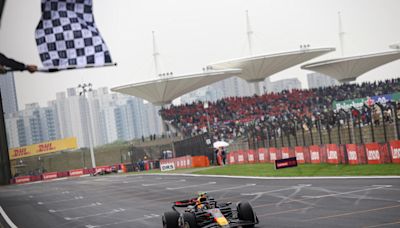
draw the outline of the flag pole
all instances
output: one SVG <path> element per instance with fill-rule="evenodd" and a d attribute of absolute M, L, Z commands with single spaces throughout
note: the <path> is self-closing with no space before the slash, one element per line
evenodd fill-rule
<path fill-rule="evenodd" d="M 67 70 L 71 70 L 84 69 L 91 68 L 104 67 L 117 66 L 117 63 L 105 63 L 107 64 L 100 65 L 90 64 L 82 66 L 74 65 L 69 66 L 64 68 L 40 68 L 39 67 L 38 72 L 48 73 L 52 73 Z"/>

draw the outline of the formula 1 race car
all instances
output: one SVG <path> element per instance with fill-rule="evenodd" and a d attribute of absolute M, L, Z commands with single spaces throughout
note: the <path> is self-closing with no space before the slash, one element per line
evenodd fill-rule
<path fill-rule="evenodd" d="M 118 172 L 118 168 L 115 166 L 105 166 L 101 167 L 97 167 L 95 168 L 93 173 L 90 174 L 93 176 L 104 175 L 113 173 L 117 173 Z"/>
<path fill-rule="evenodd" d="M 245 228 L 250 227 L 254 227 L 254 225 L 259 223 L 258 218 L 253 210 L 251 205 L 247 202 L 240 202 L 236 204 L 236 208 L 232 208 L 232 202 L 223 203 L 219 203 L 211 197 L 207 197 L 206 193 L 201 193 L 199 197 L 181 201 L 173 202 L 172 211 L 165 212 L 162 218 L 163 228 L 214 228 L 243 227 Z M 186 207 L 183 212 L 179 212 L 175 207 Z"/>

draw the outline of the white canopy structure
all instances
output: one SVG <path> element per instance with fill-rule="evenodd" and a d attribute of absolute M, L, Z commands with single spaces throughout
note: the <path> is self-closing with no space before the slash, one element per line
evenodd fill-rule
<path fill-rule="evenodd" d="M 400 59 L 400 51 L 390 51 L 392 52 L 387 52 L 365 55 L 334 59 L 318 62 L 308 64 L 301 66 L 302 69 L 309 70 L 321 73 L 332 77 L 336 79 L 341 82 L 346 82 L 355 80 L 356 78 L 369 71 L 378 67 L 396 60 Z"/>
<path fill-rule="evenodd" d="M 144 82 L 136 83 L 118 87 L 112 88 L 111 91 L 122 93 L 142 98 L 155 105 L 163 105 L 170 104 L 175 99 L 189 92 L 193 91 L 202 87 L 228 78 L 234 76 L 240 75 L 241 71 L 240 69 L 229 69 L 225 70 L 211 70 L 200 73 L 190 74 L 172 77 L 168 77 L 156 79 Z"/>
<path fill-rule="evenodd" d="M 218 63 L 210 64 L 213 69 L 231 69 L 229 68 L 241 69 L 242 71 L 241 75 L 238 76 L 249 82 L 259 82 L 272 75 L 281 71 L 302 63 L 330 52 L 335 50 L 335 48 L 321 48 L 317 49 L 303 49 L 298 51 L 278 53 L 276 54 L 267 54 L 254 56 L 235 59 L 224 61 Z"/>

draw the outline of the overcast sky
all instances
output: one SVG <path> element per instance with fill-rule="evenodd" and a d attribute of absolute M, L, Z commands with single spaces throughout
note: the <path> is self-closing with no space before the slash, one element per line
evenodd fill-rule
<path fill-rule="evenodd" d="M 106 86 L 110 88 L 155 78 L 151 31 L 155 30 L 158 48 L 160 53 L 161 71 L 177 74 L 198 72 L 207 64 L 233 58 L 241 57 L 249 54 L 247 46 L 245 12 L 249 11 L 251 25 L 254 32 L 253 53 L 258 54 L 298 50 L 300 44 L 310 44 L 311 48 L 328 47 L 335 47 L 339 50 L 338 26 L 338 11 L 341 11 L 344 33 L 344 55 L 349 56 L 390 50 L 387 45 L 400 42 L 400 0 L 200 0 L 93 0 L 95 21 L 111 52 L 113 60 L 119 66 L 84 70 L 77 70 L 48 74 L 15 73 L 19 107 L 23 108 L 26 103 L 39 102 L 43 106 L 49 100 L 55 99 L 55 93 L 77 85 L 83 82 L 90 82 L 96 87 Z M 40 18 L 40 0 L 7 0 L 0 28 L 0 51 L 9 56 L 24 62 L 41 65 L 34 38 L 34 30 Z M 400 70 L 400 61 L 396 61 L 359 77 L 359 82 L 399 76 Z M 307 71 L 301 70 L 297 66 L 273 76 L 272 80 L 283 78 L 297 77 L 304 81 Z M 312 61 L 322 60 L 340 56 L 340 50 Z"/>

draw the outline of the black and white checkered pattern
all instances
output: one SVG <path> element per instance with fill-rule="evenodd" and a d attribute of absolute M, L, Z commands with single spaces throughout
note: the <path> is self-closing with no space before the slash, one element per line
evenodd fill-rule
<path fill-rule="evenodd" d="M 84 67 L 90 65 L 102 65 L 112 62 L 110 54 L 107 47 L 98 30 L 95 24 L 92 12 L 92 0 L 42 0 L 42 17 L 36 29 L 35 36 L 40 57 L 44 67 L 49 68 L 56 68 L 60 69 L 72 67 Z"/>

